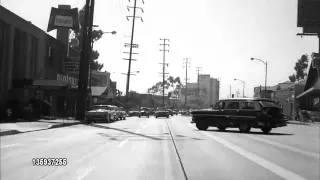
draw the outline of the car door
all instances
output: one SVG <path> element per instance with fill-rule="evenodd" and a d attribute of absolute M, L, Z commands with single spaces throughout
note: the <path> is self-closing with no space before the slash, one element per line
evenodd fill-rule
<path fill-rule="evenodd" d="M 238 101 L 226 101 L 226 102 L 223 114 L 224 114 L 225 118 L 224 125 L 233 127 L 231 126 L 238 124 L 238 120 L 239 112 L 240 105 Z"/>
<path fill-rule="evenodd" d="M 215 124 L 212 124 L 218 126 L 222 125 L 225 125 L 226 123 L 226 119 L 225 108 L 224 110 L 226 102 L 224 101 L 219 101 L 213 108 L 213 109 L 215 112 L 213 116 L 214 120 L 213 123 Z"/>
<path fill-rule="evenodd" d="M 242 101 L 244 102 L 240 102 L 239 119 L 242 122 L 244 122 L 251 125 L 255 124 L 256 119 L 256 115 L 257 111 L 256 109 L 253 101 Z"/>

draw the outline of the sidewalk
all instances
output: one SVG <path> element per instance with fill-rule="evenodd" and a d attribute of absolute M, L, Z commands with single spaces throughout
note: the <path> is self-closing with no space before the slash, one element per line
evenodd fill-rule
<path fill-rule="evenodd" d="M 49 129 L 57 128 L 81 124 L 81 122 L 76 120 L 66 119 L 61 119 L 49 120 L 41 119 L 36 121 L 30 122 L 20 122 L 22 121 L 15 122 L 1 123 L 0 126 L 0 136 L 11 135 L 15 134 L 22 133 L 37 131 Z"/>
<path fill-rule="evenodd" d="M 305 125 L 309 126 L 312 125 L 320 125 L 320 122 L 308 122 L 302 121 L 291 120 L 287 121 L 288 123 L 289 124 Z"/>

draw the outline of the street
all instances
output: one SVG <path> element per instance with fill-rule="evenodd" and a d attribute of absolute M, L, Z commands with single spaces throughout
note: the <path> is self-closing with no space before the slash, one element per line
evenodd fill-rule
<path fill-rule="evenodd" d="M 152 116 L 148 118 L 129 117 L 125 120 L 109 124 L 101 123 L 90 125 L 78 125 L 1 137 L 1 180 L 26 179 L 78 179 L 86 179 L 139 180 L 146 179 L 173 180 L 194 179 L 198 180 L 207 179 L 241 179 L 245 180 L 256 179 L 276 180 L 281 179 L 300 180 L 305 179 L 316 180 L 320 179 L 319 136 L 320 138 L 319 126 L 289 125 L 283 128 L 273 129 L 269 135 L 265 135 L 259 130 L 252 129 L 248 134 L 239 133 L 239 129 L 229 129 L 225 132 L 220 132 L 215 128 L 210 127 L 208 131 L 198 131 L 194 124 L 190 124 L 191 117 L 178 115 L 168 118 L 160 118 L 156 119 Z M 67 166 L 33 166 L 32 158 L 67 158 Z"/>

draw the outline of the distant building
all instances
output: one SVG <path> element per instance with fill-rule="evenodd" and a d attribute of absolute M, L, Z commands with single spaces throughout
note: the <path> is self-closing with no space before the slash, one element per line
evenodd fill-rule
<path fill-rule="evenodd" d="M 189 106 L 193 108 L 198 108 L 196 107 L 203 108 L 209 108 L 211 104 L 215 104 L 219 99 L 219 80 L 214 78 L 211 78 L 210 75 L 205 75 L 205 74 L 199 76 L 199 102 L 198 99 L 198 83 L 188 83 L 187 91 L 187 93 L 185 88 L 182 88 L 179 97 L 179 99 L 181 103 L 185 103 L 185 97 L 187 94 L 187 106 Z"/>

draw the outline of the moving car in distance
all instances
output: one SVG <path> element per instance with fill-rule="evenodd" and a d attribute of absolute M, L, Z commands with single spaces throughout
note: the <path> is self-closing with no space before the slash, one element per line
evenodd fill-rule
<path fill-rule="evenodd" d="M 141 116 L 147 116 L 149 119 L 149 108 L 145 107 L 141 107 L 139 113 L 139 117 L 138 115 L 139 119 Z"/>
<path fill-rule="evenodd" d="M 161 117 L 165 117 L 169 118 L 170 115 L 168 110 L 164 107 L 158 107 L 155 112 L 155 116 L 156 118 Z"/>
<path fill-rule="evenodd" d="M 86 112 L 85 115 L 85 121 L 90 122 L 104 121 L 110 123 L 108 122 L 116 121 L 118 118 L 117 114 L 114 110 L 113 108 L 108 105 L 93 105 L 92 110 Z"/>
<path fill-rule="evenodd" d="M 261 98 L 233 98 L 231 99 L 220 100 L 217 104 L 213 106 L 212 110 L 200 110 L 192 111 L 192 120 L 196 123 L 196 127 L 200 130 L 207 130 L 209 126 L 216 127 L 221 131 L 223 131 L 227 128 L 239 128 L 240 132 L 249 132 L 251 128 L 258 128 L 262 130 L 266 134 L 270 132 L 274 128 L 282 127 L 287 125 L 287 121 L 286 117 L 283 113 L 282 109 L 276 102 L 269 99 Z"/>

